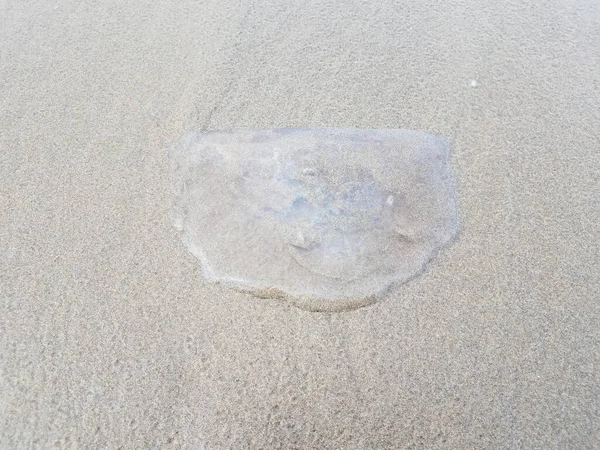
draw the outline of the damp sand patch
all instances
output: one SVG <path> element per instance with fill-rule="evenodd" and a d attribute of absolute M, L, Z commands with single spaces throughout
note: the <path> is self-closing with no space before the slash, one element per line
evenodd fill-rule
<path fill-rule="evenodd" d="M 408 130 L 310 129 L 275 129 L 187 133 L 170 151 L 175 225 L 180 231 L 184 244 L 200 262 L 205 278 L 260 297 L 281 297 L 305 309 L 332 311 L 350 309 L 372 303 L 393 284 L 401 284 L 421 273 L 440 248 L 453 240 L 457 231 L 456 197 L 450 162 L 450 144 L 444 139 L 423 132 Z"/>

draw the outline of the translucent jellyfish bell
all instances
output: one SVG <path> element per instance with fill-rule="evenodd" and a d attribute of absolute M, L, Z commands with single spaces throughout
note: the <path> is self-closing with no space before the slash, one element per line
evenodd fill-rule
<path fill-rule="evenodd" d="M 287 298 L 300 307 L 316 310 L 343 310 L 371 303 L 393 283 L 402 283 L 421 273 L 440 247 L 452 241 L 457 231 L 456 197 L 450 164 L 450 146 L 445 139 L 417 131 L 403 130 L 311 129 L 278 129 L 189 133 L 170 152 L 174 193 L 175 221 L 186 246 L 200 261 L 206 278 L 261 297 Z"/>

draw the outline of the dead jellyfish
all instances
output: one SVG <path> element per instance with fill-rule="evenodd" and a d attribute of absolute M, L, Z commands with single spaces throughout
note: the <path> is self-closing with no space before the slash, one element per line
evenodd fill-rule
<path fill-rule="evenodd" d="M 206 278 L 261 297 L 282 297 L 303 308 L 315 310 L 345 310 L 371 303 L 392 284 L 404 282 L 419 274 L 442 246 L 452 241 L 457 231 L 456 197 L 450 164 L 450 146 L 446 140 L 423 132 L 406 130 L 311 129 L 278 129 L 189 133 L 170 152 L 176 225 L 187 248 L 201 263 Z"/>

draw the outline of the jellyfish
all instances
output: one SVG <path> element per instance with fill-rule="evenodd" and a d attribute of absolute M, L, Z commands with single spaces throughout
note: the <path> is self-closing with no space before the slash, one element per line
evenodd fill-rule
<path fill-rule="evenodd" d="M 185 247 L 200 261 L 205 279 L 257 296 L 284 299 L 301 308 L 318 311 L 341 311 L 373 303 L 393 286 L 402 284 L 420 274 L 441 248 L 454 240 L 458 228 L 456 194 L 450 159 L 451 147 L 447 140 L 421 131 L 398 129 L 324 129 L 293 129 L 206 131 L 188 133 L 169 151 L 173 197 L 173 218 Z"/>

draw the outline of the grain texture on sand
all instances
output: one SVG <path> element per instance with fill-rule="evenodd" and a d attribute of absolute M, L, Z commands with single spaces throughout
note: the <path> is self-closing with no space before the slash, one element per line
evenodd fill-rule
<path fill-rule="evenodd" d="M 426 2 L 373 2 L 314 0 L 307 2 L 159 1 L 42 1 L 0 3 L 0 448 L 526 448 L 594 448 L 599 440 L 600 242 L 598 197 L 600 106 L 598 2 L 550 0 L 541 7 L 526 2 L 450 1 L 433 6 Z M 461 213 L 460 238 L 430 265 L 426 275 L 401 286 L 388 301 L 343 314 L 315 314 L 204 283 L 200 269 L 171 228 L 167 148 L 189 129 L 329 127 L 420 129 L 451 138 Z"/>

